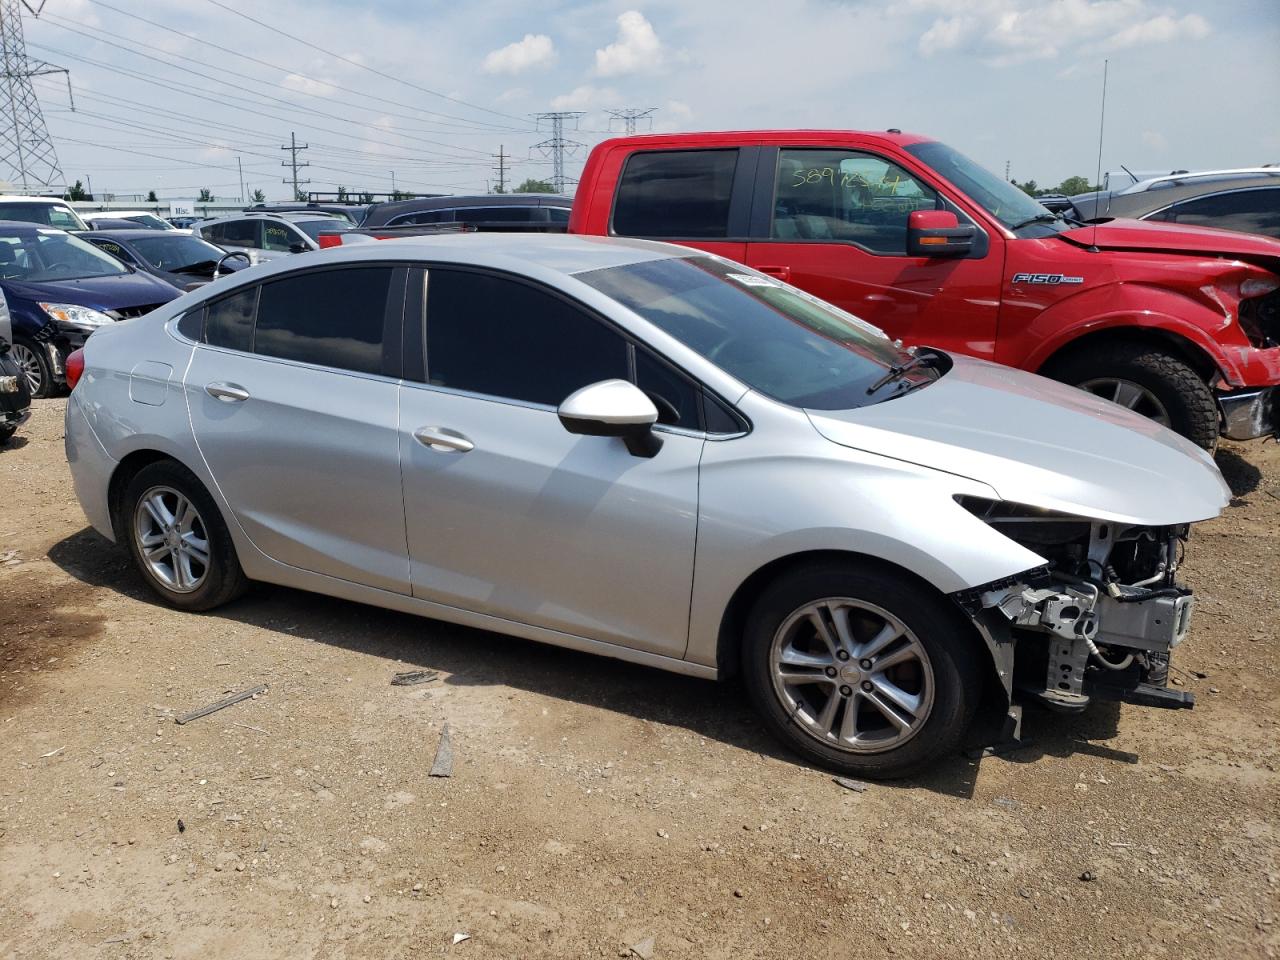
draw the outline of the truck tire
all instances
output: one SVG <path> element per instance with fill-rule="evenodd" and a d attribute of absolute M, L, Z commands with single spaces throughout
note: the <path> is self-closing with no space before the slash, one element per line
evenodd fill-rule
<path fill-rule="evenodd" d="M 1154 346 L 1135 343 L 1118 343 L 1075 352 L 1053 363 L 1045 371 L 1046 375 L 1127 407 L 1161 422 L 1199 446 L 1212 451 L 1216 446 L 1220 431 L 1217 405 L 1212 391 L 1204 379 L 1182 360 Z"/>

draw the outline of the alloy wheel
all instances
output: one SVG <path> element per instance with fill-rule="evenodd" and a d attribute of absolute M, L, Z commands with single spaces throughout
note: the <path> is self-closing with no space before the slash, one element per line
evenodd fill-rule
<path fill-rule="evenodd" d="M 210 571 L 210 548 L 208 535 L 203 519 L 190 499 L 172 487 L 156 486 L 147 490 L 137 502 L 134 518 L 134 534 L 138 551 L 149 573 L 168 590 L 179 593 L 191 593 L 201 586 Z"/>
<path fill-rule="evenodd" d="M 1130 409 L 1166 427 L 1171 427 L 1171 418 L 1165 406 L 1153 392 L 1139 384 L 1129 380 L 1111 377 L 1104 377 L 1089 380 L 1079 384 L 1078 387 L 1099 397 Z"/>
<path fill-rule="evenodd" d="M 15 343 L 11 345 L 10 356 L 26 377 L 30 394 L 34 396 L 38 394 L 43 384 L 43 371 L 38 357 L 32 349 L 21 343 Z"/>
<path fill-rule="evenodd" d="M 802 730 L 823 744 L 854 753 L 881 753 L 901 746 L 919 732 L 930 716 L 934 698 L 934 674 L 927 652 L 918 637 L 896 617 L 874 604 L 850 598 L 827 598 L 804 605 L 787 617 L 775 633 L 770 652 L 770 668 L 774 692 Z"/>

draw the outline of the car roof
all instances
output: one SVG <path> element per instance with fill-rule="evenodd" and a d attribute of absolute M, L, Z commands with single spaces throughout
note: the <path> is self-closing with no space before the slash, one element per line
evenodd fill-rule
<path fill-rule="evenodd" d="M 893 128 L 887 130 L 819 129 L 777 129 L 691 132 L 679 133 L 646 133 L 609 139 L 598 145 L 597 150 L 610 146 L 675 147 L 748 145 L 752 143 L 803 146 L 811 146 L 825 141 L 839 144 L 843 138 L 863 138 L 874 139 L 904 147 L 923 142 L 931 142 L 934 138 Z"/>
<path fill-rule="evenodd" d="M 131 227 L 116 229 L 98 229 L 80 232 L 76 235 L 85 238 L 99 238 L 111 240 L 133 240 L 157 237 L 192 236 L 191 234 L 180 231 L 173 231 Z M 200 241 L 202 238 L 196 237 Z"/>
<path fill-rule="evenodd" d="M 1192 185 L 1211 182 L 1227 182 L 1255 178 L 1280 178 L 1280 167 L 1255 167 L 1179 173 L 1150 178 L 1128 186 L 1117 192 L 1122 196 L 1156 190 L 1163 191 L 1173 186 Z"/>
<path fill-rule="evenodd" d="M 452 195 L 381 202 L 372 205 L 368 213 L 371 218 L 375 213 L 393 215 L 404 212 L 414 212 L 456 208 L 542 205 L 572 207 L 573 199 L 563 194 L 547 193 L 514 193 L 512 194 Z"/>
<path fill-rule="evenodd" d="M 1103 209 L 1103 215 L 1120 216 L 1140 216 L 1163 209 L 1173 204 L 1196 198 L 1245 190 L 1268 189 L 1280 189 L 1280 176 L 1260 176 L 1254 177 L 1208 180 L 1183 184 L 1176 184 L 1167 188 L 1131 194 L 1112 194 L 1109 199 L 1105 194 L 1098 197 L 1098 203 Z M 1086 199 L 1085 203 L 1093 202 Z"/>
<path fill-rule="evenodd" d="M 146 215 L 159 217 L 159 215 L 150 211 L 140 210 L 110 210 L 106 211 L 98 211 L 80 212 L 81 219 L 87 219 L 91 218 L 98 219 L 122 219 L 134 216 Z"/>
<path fill-rule="evenodd" d="M 0 195 L 0 203 L 42 203 L 52 205 L 67 205 L 67 201 L 57 198 L 17 195 Z"/>

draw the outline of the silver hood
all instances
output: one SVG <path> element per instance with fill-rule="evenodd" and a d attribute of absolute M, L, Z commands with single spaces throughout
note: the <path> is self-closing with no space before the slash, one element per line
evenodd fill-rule
<path fill-rule="evenodd" d="M 818 433 L 838 444 L 955 474 L 990 485 L 1003 500 L 1102 520 L 1143 525 L 1183 524 L 1217 516 L 1231 495 L 1210 455 L 1179 435 L 1124 408 L 1062 384 L 1029 373 L 971 358 L 953 357 L 954 367 L 936 382 L 896 399 L 849 411 L 806 410 Z"/>

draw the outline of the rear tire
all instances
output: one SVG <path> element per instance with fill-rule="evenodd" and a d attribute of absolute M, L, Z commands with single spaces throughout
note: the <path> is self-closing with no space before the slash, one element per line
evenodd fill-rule
<path fill-rule="evenodd" d="M 163 460 L 145 466 L 128 482 L 120 502 L 116 524 L 144 581 L 164 602 L 181 610 L 198 611 L 213 609 L 240 596 L 248 585 L 229 533 L 215 502 L 195 475 L 175 461 Z"/>
<path fill-rule="evenodd" d="M 1153 346 L 1135 343 L 1105 344 L 1092 351 L 1079 350 L 1056 361 L 1044 372 L 1049 376 L 1109 400 L 1115 396 L 1112 385 L 1123 394 L 1124 405 L 1150 416 L 1154 404 L 1163 411 L 1169 427 L 1204 449 L 1214 450 L 1220 433 L 1218 408 L 1212 390 L 1202 377 L 1182 360 Z M 1146 395 L 1138 399 L 1138 391 Z"/>
<path fill-rule="evenodd" d="M 814 763 L 840 773 L 876 779 L 901 778 L 958 749 L 973 718 L 983 687 L 981 651 L 957 613 L 939 596 L 902 575 L 866 563 L 807 565 L 783 575 L 764 590 L 749 614 L 742 647 L 742 672 L 748 695 L 772 733 L 787 747 Z"/>

